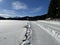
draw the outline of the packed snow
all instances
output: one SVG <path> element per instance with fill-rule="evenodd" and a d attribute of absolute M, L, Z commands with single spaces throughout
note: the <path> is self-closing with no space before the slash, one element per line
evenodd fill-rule
<path fill-rule="evenodd" d="M 41 20 L 37 21 L 39 26 L 46 31 L 58 41 L 60 42 L 60 21 L 50 21 Z"/>
<path fill-rule="evenodd" d="M 24 36 L 26 32 L 26 28 L 23 27 L 26 26 L 27 22 L 28 21 L 23 21 L 11 20 L 0 20 L 0 45 L 19 45 L 22 41 L 24 38 Z"/>
<path fill-rule="evenodd" d="M 53 20 L 49 21 L 43 20 L 39 20 L 36 22 L 41 22 L 53 24 L 58 25 L 60 25 L 60 21 L 51 21 Z"/>

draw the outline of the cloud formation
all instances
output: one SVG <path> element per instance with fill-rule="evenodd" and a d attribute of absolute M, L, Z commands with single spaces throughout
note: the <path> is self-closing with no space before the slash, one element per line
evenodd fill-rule
<path fill-rule="evenodd" d="M 2 12 L 8 14 L 14 14 L 17 13 L 13 10 L 11 10 L 3 9 Z"/>
<path fill-rule="evenodd" d="M 4 10 L 0 11 L 0 16 L 7 17 L 13 17 L 19 15 L 17 14 L 16 13 L 16 12 L 12 10 L 2 9 Z"/>
<path fill-rule="evenodd" d="M 13 2 L 12 5 L 13 9 L 19 10 L 22 9 L 27 9 L 27 5 L 21 2 L 17 1 L 15 2 Z"/>
<path fill-rule="evenodd" d="M 40 11 L 44 8 L 40 6 L 41 7 L 38 7 L 34 9 L 31 10 L 30 13 L 35 13 Z"/>
<path fill-rule="evenodd" d="M 1 3 L 3 0 L 0 0 Z"/>
<path fill-rule="evenodd" d="M 9 17 L 13 17 L 13 15 L 6 14 L 0 13 L 0 16 L 8 18 Z"/>
<path fill-rule="evenodd" d="M 13 10 L 12 8 L 12 10 L 6 9 L 2 9 L 0 12 L 0 16 L 6 17 L 10 17 L 21 16 L 21 17 L 24 16 L 33 14 L 39 12 L 43 9 L 42 6 L 41 6 L 34 8 L 29 8 L 27 4 L 26 6 L 26 4 L 19 1 L 15 1 L 11 3 L 12 5 Z M 21 9 L 21 12 L 16 11 L 19 10 L 20 11 Z M 1 1 L 3 0 L 0 0 Z M 17 14 L 17 12 L 18 12 L 18 13 Z"/>

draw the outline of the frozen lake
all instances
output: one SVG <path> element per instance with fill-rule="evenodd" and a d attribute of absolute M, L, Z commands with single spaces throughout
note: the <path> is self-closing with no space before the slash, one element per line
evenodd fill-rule
<path fill-rule="evenodd" d="M 12 20 L 0 20 L 0 45 L 19 45 L 24 38 L 25 32 L 26 34 L 26 29 L 24 27 L 27 23 L 27 21 L 20 21 L 14 20 L 16 21 Z"/>

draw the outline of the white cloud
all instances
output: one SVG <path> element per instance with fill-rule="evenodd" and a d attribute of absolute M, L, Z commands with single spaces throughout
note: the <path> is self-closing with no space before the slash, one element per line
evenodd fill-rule
<path fill-rule="evenodd" d="M 21 15 L 16 15 L 4 14 L 0 13 L 0 16 L 7 18 L 10 17 L 25 17 Z"/>
<path fill-rule="evenodd" d="M 35 13 L 40 11 L 44 8 L 42 7 L 38 7 L 30 11 L 30 13 Z"/>
<path fill-rule="evenodd" d="M 29 9 L 26 11 L 22 11 L 22 14 L 27 15 L 35 13 L 40 12 L 44 9 L 42 6 L 39 6 L 39 7 L 31 9 L 27 8 Z"/>
<path fill-rule="evenodd" d="M 13 17 L 13 16 L 8 14 L 4 14 L 0 13 L 0 16 L 8 18 L 6 17 Z"/>
<path fill-rule="evenodd" d="M 27 5 L 21 2 L 17 1 L 15 2 L 13 2 L 12 5 L 13 9 L 19 10 L 20 9 L 27 9 Z"/>
<path fill-rule="evenodd" d="M 3 9 L 2 12 L 8 14 L 15 14 L 15 11 L 11 10 Z"/>
<path fill-rule="evenodd" d="M 22 15 L 17 14 L 16 11 L 12 10 L 2 9 L 4 10 L 0 11 L 0 16 L 8 18 L 6 17 L 17 17 L 15 16 L 19 17 L 22 17 Z"/>
<path fill-rule="evenodd" d="M 16 15 L 15 11 L 11 10 L 3 9 L 4 10 L 0 11 L 0 16 L 7 17 L 12 17 Z"/>
<path fill-rule="evenodd" d="M 3 0 L 0 0 L 1 3 Z"/>

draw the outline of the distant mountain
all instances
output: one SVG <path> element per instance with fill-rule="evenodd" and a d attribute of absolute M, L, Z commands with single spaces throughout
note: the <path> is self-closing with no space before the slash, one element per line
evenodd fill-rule
<path fill-rule="evenodd" d="M 45 14 L 41 16 L 35 16 L 31 17 L 27 16 L 23 17 L 13 17 L 5 18 L 0 16 L 0 20 L 3 20 L 1 19 L 6 20 L 45 20 L 46 19 L 46 15 L 48 14 Z"/>
<path fill-rule="evenodd" d="M 0 15 L 0 20 L 2 20 L 7 19 L 5 18 L 1 16 Z"/>

